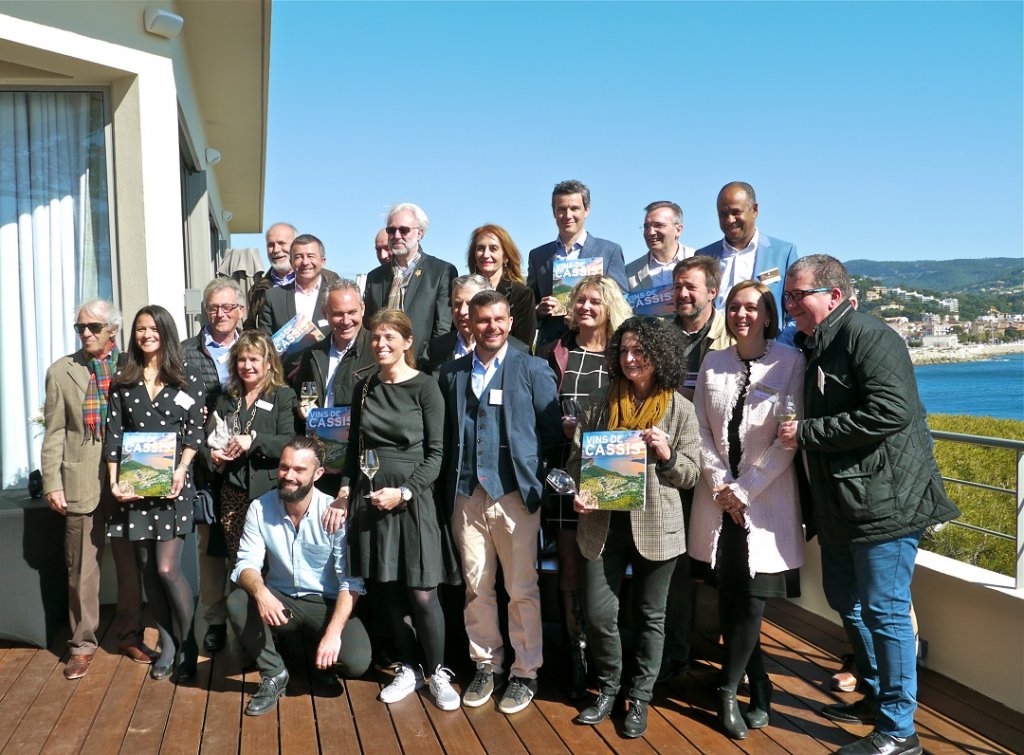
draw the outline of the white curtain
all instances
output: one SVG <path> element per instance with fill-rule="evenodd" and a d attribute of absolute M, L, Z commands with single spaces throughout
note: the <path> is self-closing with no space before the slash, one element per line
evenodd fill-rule
<path fill-rule="evenodd" d="M 43 405 L 45 370 L 55 359 L 80 347 L 72 327 L 77 303 L 94 297 L 112 298 L 103 100 L 99 92 L 0 92 L 0 276 L 0 323 L 4 324 L 0 341 L 0 473 L 2 488 L 23 487 L 31 470 L 38 468 L 42 431 L 30 422 Z"/>

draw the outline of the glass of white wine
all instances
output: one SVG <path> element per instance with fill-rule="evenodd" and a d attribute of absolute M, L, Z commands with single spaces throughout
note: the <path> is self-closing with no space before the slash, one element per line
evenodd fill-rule
<path fill-rule="evenodd" d="M 774 409 L 774 414 L 779 423 L 793 421 L 797 419 L 796 403 L 792 395 L 786 394 L 780 394 L 777 399 Z"/>
<path fill-rule="evenodd" d="M 362 454 L 360 458 L 360 468 L 369 480 L 370 484 L 370 494 L 373 494 L 373 479 L 379 468 L 379 459 L 374 449 L 367 449 Z"/>
<path fill-rule="evenodd" d="M 300 401 L 303 407 L 307 411 L 316 407 L 319 395 L 316 383 L 312 381 L 305 381 L 301 383 L 300 394 Z"/>

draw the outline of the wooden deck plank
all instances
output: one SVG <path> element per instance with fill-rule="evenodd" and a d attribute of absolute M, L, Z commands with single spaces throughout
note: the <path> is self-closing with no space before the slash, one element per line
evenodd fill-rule
<path fill-rule="evenodd" d="M 541 696 L 535 699 L 534 703 L 557 733 L 567 748 L 574 753 L 584 752 L 588 753 L 611 752 L 611 749 L 600 735 L 590 726 L 574 724 L 574 719 L 580 710 L 561 697 L 549 699 L 545 696 Z"/>
<path fill-rule="evenodd" d="M 260 716 L 242 716 L 241 723 L 241 734 L 239 752 L 243 755 L 258 753 L 277 752 L 280 745 L 281 723 L 279 719 L 281 704 L 280 699 L 278 706 L 272 710 Z M 246 702 L 257 691 L 261 678 L 259 671 L 251 671 L 244 674 L 244 698 Z M 288 695 L 290 691 L 286 689 L 284 695 Z"/>
<path fill-rule="evenodd" d="M 382 687 L 377 682 L 365 680 L 353 680 L 346 685 L 349 693 L 349 697 L 358 736 L 362 751 L 376 754 L 401 753 L 398 738 L 387 706 L 376 699 Z"/>
<path fill-rule="evenodd" d="M 175 685 L 170 678 L 157 681 L 151 679 L 147 676 L 144 682 L 126 732 L 120 751 L 126 755 L 158 752 L 163 739 L 176 689 Z"/>
<path fill-rule="evenodd" d="M 532 702 L 527 708 L 513 715 L 505 716 L 511 726 L 528 752 L 535 753 L 568 753 L 569 751 L 540 709 Z M 547 695 L 548 691 L 542 687 L 540 692 Z M 505 715 L 498 711 L 497 715 Z"/>
<path fill-rule="evenodd" d="M 442 711 L 428 701 L 424 706 L 440 742 L 441 742 L 447 755 L 480 755 L 486 752 L 465 714 L 465 708 L 460 708 L 455 711 Z M 461 695 L 463 690 L 459 685 L 453 684 L 453 688 Z"/>
<path fill-rule="evenodd" d="M 527 752 L 505 715 L 500 713 L 496 708 L 497 694 L 493 698 L 483 705 L 476 708 L 464 708 L 466 717 L 476 733 L 486 752 L 517 753 L 523 753 Z"/>
<path fill-rule="evenodd" d="M 67 682 L 72 685 L 72 693 L 47 736 L 43 746 L 43 752 L 54 755 L 69 755 L 80 751 L 94 724 L 94 718 L 108 692 L 123 657 L 118 653 L 112 653 L 101 647 L 94 658 L 87 675 L 76 682 Z"/>
<path fill-rule="evenodd" d="M 125 736 L 144 683 L 148 678 L 149 667 L 134 663 L 126 658 L 122 657 L 110 682 L 107 692 L 94 715 L 92 726 L 83 745 L 83 751 L 107 753 L 119 751 Z"/>
<path fill-rule="evenodd" d="M 52 673 L 56 672 L 63 682 L 59 656 L 47 650 L 26 650 L 26 661 L 16 679 L 12 680 L 12 687 L 0 702 L 0 750 L 5 747 L 26 716 L 30 714 L 36 703 L 42 706 L 46 705 L 46 699 L 38 699 Z"/>
<path fill-rule="evenodd" d="M 403 752 L 421 755 L 441 755 L 443 751 L 433 726 L 424 706 L 433 704 L 424 698 L 423 689 L 394 704 L 388 705 L 377 701 L 377 705 L 386 708 L 390 715 L 399 744 Z"/>
<path fill-rule="evenodd" d="M 343 692 L 339 695 L 316 695 L 313 700 L 313 704 L 316 720 L 320 751 L 328 755 L 339 753 L 348 754 L 361 751 L 355 725 L 354 716 L 350 703 L 350 693 L 348 689 L 349 681 L 343 681 Z"/>
<path fill-rule="evenodd" d="M 289 670 L 291 677 L 288 687 L 288 694 L 282 697 L 279 703 L 280 739 L 280 751 L 286 755 L 303 755 L 307 753 L 316 752 L 319 746 L 316 728 L 309 668 L 305 663 L 291 662 Z M 336 691 L 341 691 L 339 686 Z"/>
<path fill-rule="evenodd" d="M 69 681 L 63 677 L 63 664 L 58 664 L 51 671 L 34 703 L 29 706 L 7 743 L 7 748 L 12 752 L 24 753 L 40 751 L 60 717 L 69 700 L 79 684 L 87 679 L 89 675 L 80 680 Z M 101 655 L 101 651 L 95 654 L 94 661 L 90 666 L 90 674 Z"/>
<path fill-rule="evenodd" d="M 200 749 L 204 755 L 237 755 L 240 741 L 242 711 L 248 696 L 243 692 L 244 683 L 241 668 L 240 650 L 234 637 L 229 632 L 228 645 L 212 657 L 210 665 L 210 680 L 205 712 L 205 719 Z"/>
<path fill-rule="evenodd" d="M 199 752 L 202 741 L 213 661 L 208 655 L 200 654 L 196 677 L 192 683 L 177 686 L 167 721 L 165 732 L 160 749 L 161 753 L 186 755 Z"/>

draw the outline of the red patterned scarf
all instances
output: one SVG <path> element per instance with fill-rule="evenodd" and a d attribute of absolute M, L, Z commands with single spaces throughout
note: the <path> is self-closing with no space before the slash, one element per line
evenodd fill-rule
<path fill-rule="evenodd" d="M 102 440 L 104 435 L 108 404 L 108 393 L 112 377 L 119 354 L 116 344 L 107 355 L 88 359 L 88 367 L 90 374 L 90 379 L 86 391 L 82 411 L 85 436 L 94 440 Z"/>

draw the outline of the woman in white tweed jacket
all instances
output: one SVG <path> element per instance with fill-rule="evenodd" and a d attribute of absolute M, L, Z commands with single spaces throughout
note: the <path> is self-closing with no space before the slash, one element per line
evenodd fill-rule
<path fill-rule="evenodd" d="M 737 342 L 733 348 L 710 352 L 703 361 L 693 399 L 700 429 L 702 480 L 696 485 L 687 546 L 698 575 L 702 570 L 719 587 L 719 612 L 724 645 L 721 685 L 718 691 L 718 711 L 724 731 L 735 739 L 744 739 L 749 728 L 767 726 L 772 685 L 765 671 L 759 644 L 761 618 L 766 598 L 800 594 L 797 569 L 803 562 L 803 540 L 793 451 L 784 449 L 776 440 L 778 422 L 773 411 L 784 395 L 790 397 L 800 413 L 805 362 L 800 351 L 773 341 L 779 331 L 774 299 L 769 289 L 757 281 L 742 281 L 731 290 L 726 301 L 726 326 Z M 749 676 L 752 697 L 745 719 L 740 716 L 735 693 L 745 672 Z"/>

